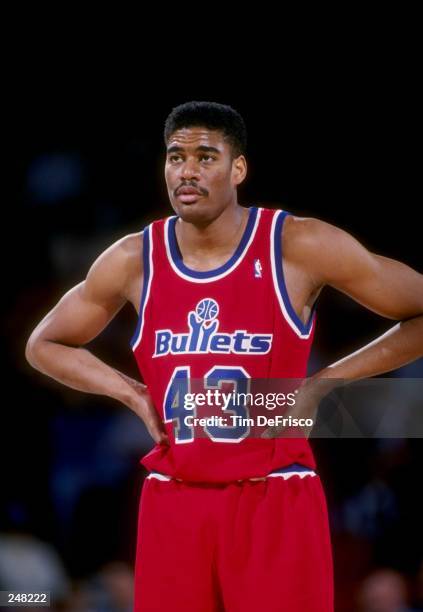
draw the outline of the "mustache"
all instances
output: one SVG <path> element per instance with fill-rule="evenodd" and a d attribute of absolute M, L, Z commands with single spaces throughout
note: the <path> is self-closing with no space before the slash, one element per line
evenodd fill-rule
<path fill-rule="evenodd" d="M 179 190 L 184 187 L 190 187 L 198 191 L 201 195 L 208 196 L 209 193 L 207 189 L 198 185 L 191 181 L 190 181 L 180 184 L 174 191 L 174 196 L 178 195 Z"/>

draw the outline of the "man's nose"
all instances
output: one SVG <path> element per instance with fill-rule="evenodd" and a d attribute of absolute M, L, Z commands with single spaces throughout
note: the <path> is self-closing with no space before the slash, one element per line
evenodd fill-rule
<path fill-rule="evenodd" d="M 188 159 L 184 161 L 181 172 L 181 175 L 185 180 L 196 179 L 198 180 L 200 178 L 199 171 L 199 163 L 195 160 L 190 160 Z"/>

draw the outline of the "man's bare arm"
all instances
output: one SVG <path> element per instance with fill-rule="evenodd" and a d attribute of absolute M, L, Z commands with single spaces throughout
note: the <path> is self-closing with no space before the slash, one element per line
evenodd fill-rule
<path fill-rule="evenodd" d="M 91 267 L 85 280 L 66 293 L 57 304 L 43 319 L 32 332 L 26 347 L 26 358 L 34 368 L 65 385 L 84 392 L 103 395 L 114 398 L 128 406 L 142 418 L 155 441 L 160 442 L 165 440 L 164 433 L 145 386 L 120 372 L 105 363 L 83 347 L 100 333 L 126 303 L 130 284 L 133 279 L 142 275 L 142 235 L 132 234 L 118 241 L 101 254 Z"/>
<path fill-rule="evenodd" d="M 284 231 L 284 258 L 303 270 L 303 276 L 308 279 L 308 293 L 316 296 L 325 285 L 332 286 L 381 316 L 402 321 L 387 332 L 362 348 L 323 369 L 303 381 L 299 389 L 294 406 L 289 411 L 289 416 L 315 419 L 318 402 L 330 391 L 345 382 L 351 382 L 385 373 L 415 360 L 423 355 L 423 276 L 403 263 L 371 253 L 353 237 L 343 230 L 317 219 L 288 217 Z M 262 438 L 274 438 L 287 433 L 284 426 L 270 427 L 262 434 Z M 307 438 L 313 426 L 307 426 L 301 429 L 296 428 L 296 437 L 300 431 Z"/>
<path fill-rule="evenodd" d="M 349 296 L 362 305 L 384 317 L 401 321 L 386 333 L 352 354 L 329 366 L 317 374 L 312 378 L 337 378 L 351 381 L 378 375 L 400 367 L 423 356 L 423 275 L 402 263 L 370 252 L 352 236 L 343 230 L 317 219 L 291 219 L 289 231 L 296 239 L 289 242 L 296 247 L 296 253 L 289 254 L 311 274 L 315 287 L 330 285 Z"/>

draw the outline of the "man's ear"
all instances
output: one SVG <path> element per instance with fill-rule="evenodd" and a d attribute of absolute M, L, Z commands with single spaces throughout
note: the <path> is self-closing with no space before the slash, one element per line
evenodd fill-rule
<path fill-rule="evenodd" d="M 232 179 L 234 185 L 238 185 L 242 183 L 246 176 L 247 172 L 247 163 L 245 158 L 242 154 L 232 161 Z"/>

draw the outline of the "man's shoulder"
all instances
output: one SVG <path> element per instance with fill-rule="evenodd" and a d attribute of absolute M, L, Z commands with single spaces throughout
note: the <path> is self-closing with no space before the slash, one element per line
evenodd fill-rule
<path fill-rule="evenodd" d="M 125 268 L 129 273 L 133 272 L 138 273 L 142 264 L 143 236 L 143 231 L 138 231 L 140 232 L 131 233 L 124 236 L 115 243 L 116 251 L 116 255 L 121 261 Z"/>
<path fill-rule="evenodd" d="M 142 261 L 143 235 L 142 231 L 125 235 L 113 243 L 101 254 L 96 263 L 102 264 L 102 268 L 106 268 L 120 275 L 126 276 L 132 272 L 139 272 Z"/>
<path fill-rule="evenodd" d="M 288 213 L 284 222 L 285 227 L 284 231 L 295 237 L 304 238 L 316 235 L 316 233 L 321 233 L 325 225 L 330 225 L 319 219 L 314 217 L 304 217 L 298 216 L 293 213 Z"/>
<path fill-rule="evenodd" d="M 143 231 L 138 231 L 140 232 L 131 233 L 124 236 L 116 242 L 116 246 L 126 257 L 131 258 L 139 256 L 141 253 L 143 241 Z"/>
<path fill-rule="evenodd" d="M 289 242 L 290 245 L 294 243 L 297 247 L 304 243 L 314 240 L 322 231 L 320 220 L 313 217 L 301 217 L 289 212 L 285 218 L 282 231 L 283 233 L 284 242 Z"/>
<path fill-rule="evenodd" d="M 143 247 L 144 239 L 143 239 L 145 230 L 150 230 L 150 236 L 157 230 L 160 232 L 165 223 L 173 215 L 167 215 L 156 218 L 146 225 L 142 230 L 124 235 L 124 236 L 111 245 L 110 249 L 113 249 L 115 255 L 129 266 L 133 265 L 137 269 L 142 263 Z"/>
<path fill-rule="evenodd" d="M 288 214 L 285 219 L 282 231 L 283 237 L 283 250 L 286 257 L 297 259 L 307 258 L 316 256 L 320 249 L 326 249 L 331 246 L 334 246 L 339 237 L 340 228 L 315 217 L 302 217 L 292 214 Z"/>
<path fill-rule="evenodd" d="M 282 229 L 284 236 L 288 235 L 293 239 L 301 240 L 302 239 L 313 238 L 332 228 L 336 229 L 335 227 L 324 221 L 315 217 L 306 217 L 297 215 L 289 210 L 277 205 L 267 207 L 263 206 L 259 207 L 262 211 L 272 217 L 276 214 L 285 213 L 285 216 Z"/>

